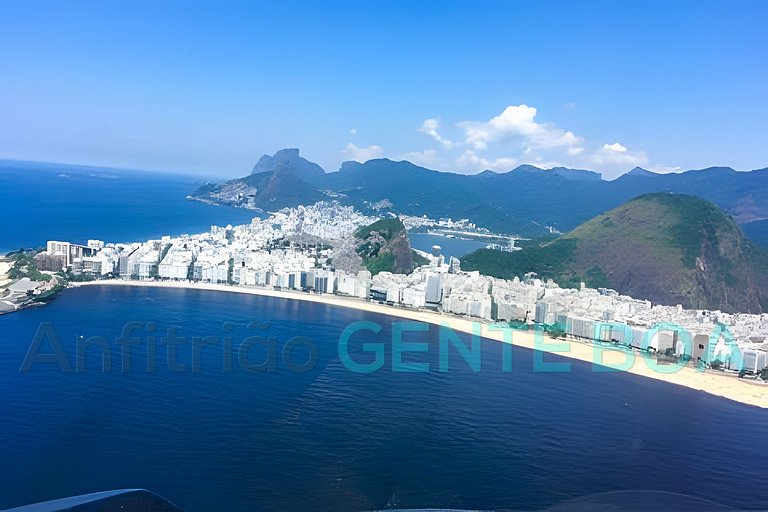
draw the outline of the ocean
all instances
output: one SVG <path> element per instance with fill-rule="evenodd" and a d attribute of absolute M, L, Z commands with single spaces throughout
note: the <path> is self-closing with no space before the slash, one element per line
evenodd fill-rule
<path fill-rule="evenodd" d="M 307 510 L 344 512 L 399 507 L 437 507 L 535 510 L 582 496 L 621 490 L 654 490 L 688 494 L 744 508 L 765 509 L 768 497 L 764 474 L 768 464 L 766 411 L 631 374 L 595 372 L 589 364 L 546 355 L 547 363 L 569 362 L 571 372 L 534 372 L 532 352 L 518 347 L 505 354 L 501 343 L 482 341 L 480 371 L 476 371 L 453 348 L 443 353 L 436 326 L 422 332 L 391 317 L 300 301 L 200 290 L 96 286 L 66 290 L 48 305 L 0 317 L 0 509 L 48 499 L 109 489 L 139 487 L 161 494 L 189 512 Z M 185 177 L 132 175 L 115 178 L 83 176 L 58 177 L 62 170 L 40 172 L 0 170 L 6 217 L 0 239 L 8 247 L 41 245 L 47 238 L 133 240 L 245 221 L 252 213 L 185 201 L 194 180 Z M 410 351 L 396 364 L 392 333 L 400 329 Z M 339 340 L 350 325 L 372 329 L 352 335 L 345 351 Z M 409 363 L 427 364 L 429 371 L 403 372 Z M 55 362 L 41 362 L 40 355 L 62 351 Z M 441 356 L 447 353 L 448 371 L 439 371 Z M 380 359 L 384 366 L 367 374 Z"/>
<path fill-rule="evenodd" d="M 207 231 L 213 224 L 222 226 L 248 223 L 258 213 L 243 209 L 210 205 L 184 199 L 201 184 L 202 179 L 183 175 L 95 168 L 66 165 L 0 161 L 0 203 L 3 207 L 0 228 L 0 252 L 33 247 L 44 247 L 47 240 L 61 240 L 84 244 L 89 238 L 113 242 L 143 241 L 163 236 Z"/>
<path fill-rule="evenodd" d="M 439 372 L 438 328 L 415 333 L 411 324 L 401 325 L 406 343 L 424 342 L 427 351 L 406 353 L 404 362 L 430 364 L 430 372 L 393 372 L 392 317 L 310 303 L 213 291 L 125 287 L 87 287 L 65 291 L 50 305 L 0 317 L 0 389 L 4 390 L 0 406 L 0 507 L 113 488 L 144 487 L 162 495 L 189 511 L 306 510 L 353 511 L 394 507 L 426 507 L 538 509 L 579 496 L 618 490 L 655 490 L 690 494 L 746 508 L 764 508 L 768 498 L 764 475 L 768 454 L 764 449 L 768 428 L 763 410 L 629 374 L 595 373 L 590 365 L 572 360 L 569 373 L 534 373 L 531 351 L 515 347 L 506 372 L 501 343 L 482 341 L 481 370 L 475 372 L 455 350 L 450 351 L 448 372 Z M 361 374 L 340 355 L 339 338 L 346 327 L 358 321 L 373 322 L 383 330 L 354 335 L 343 353 L 362 366 L 377 361 L 373 350 L 363 350 L 362 342 L 375 343 L 383 349 L 384 365 L 380 370 Z M 72 371 L 63 371 L 58 364 L 37 361 L 21 372 L 27 354 L 53 353 L 53 342 L 62 347 Z M 78 371 L 77 342 L 101 335 L 111 348 L 111 371 L 104 371 L 102 350 L 93 346 L 85 352 Z M 129 322 L 139 322 L 124 337 L 136 339 L 127 358 L 115 342 Z M 187 342 L 169 355 L 160 339 L 171 329 Z M 193 336 L 209 343 L 195 355 Z M 32 345 L 41 326 L 46 339 L 38 347 Z M 547 363 L 567 361 L 548 354 Z M 247 346 L 244 365 L 237 355 Z"/>
<path fill-rule="evenodd" d="M 113 242 L 142 241 L 167 235 L 205 232 L 213 225 L 227 226 L 248 223 L 254 217 L 264 215 L 252 210 L 210 205 L 184 199 L 203 182 L 203 178 L 152 172 L 130 171 L 79 166 L 7 161 L 0 160 L 0 203 L 4 206 L 3 221 L 0 225 L 0 254 L 22 248 L 43 247 L 47 240 L 62 240 L 85 244 L 89 238 Z M 418 233 L 413 233 L 410 238 L 414 248 L 429 252 L 435 244 L 440 245 L 445 256 L 459 257 L 486 246 L 485 242 Z"/>
<path fill-rule="evenodd" d="M 467 240 L 459 238 L 449 238 L 444 236 L 425 233 L 410 233 L 409 237 L 413 248 L 430 253 L 434 245 L 441 246 L 441 254 L 445 255 L 446 263 L 451 256 L 461 259 L 464 256 L 476 250 L 486 248 L 487 242 L 475 240 Z"/>

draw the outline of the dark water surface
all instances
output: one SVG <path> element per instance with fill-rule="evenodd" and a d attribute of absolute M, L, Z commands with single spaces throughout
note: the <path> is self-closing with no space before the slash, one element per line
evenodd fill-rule
<path fill-rule="evenodd" d="M 406 342 L 428 341 L 428 353 L 406 353 L 405 360 L 431 363 L 429 373 L 397 373 L 390 371 L 392 318 L 317 304 L 211 291 L 146 288 L 91 287 L 66 291 L 48 306 L 0 317 L 0 508 L 64 496 L 116 488 L 139 487 L 151 489 L 190 511 L 310 510 L 349 511 L 388 507 L 540 508 L 583 495 L 625 489 L 649 489 L 685 493 L 748 508 L 764 508 L 768 500 L 766 481 L 768 425 L 765 411 L 633 375 L 594 373 L 590 365 L 571 361 L 571 373 L 533 373 L 531 351 L 514 348 L 512 372 L 503 372 L 501 344 L 482 342 L 482 371 L 474 372 L 452 351 L 450 372 L 437 372 L 438 330 L 406 334 Z M 225 370 L 224 336 L 231 336 L 234 350 L 252 334 L 275 337 L 278 354 L 289 340 L 306 335 L 317 349 L 317 365 L 300 374 L 287 367 L 307 359 L 306 346 L 299 346 L 288 361 L 279 354 L 274 373 L 245 371 L 235 354 L 231 371 Z M 90 347 L 82 373 L 64 373 L 54 364 L 34 364 L 28 373 L 18 372 L 41 322 L 49 322 L 74 367 L 78 337 L 104 336 L 111 343 L 111 372 L 101 372 L 99 347 Z M 363 353 L 362 342 L 384 343 L 387 365 L 370 375 L 352 372 L 341 363 L 338 352 L 339 335 L 348 324 L 362 319 L 382 324 L 382 333 L 352 336 L 350 354 L 358 363 L 372 362 L 372 352 Z M 169 369 L 165 345 L 157 344 L 156 370 L 147 373 L 147 348 L 175 325 L 179 337 L 217 336 L 221 343 L 202 349 L 196 373 L 192 344 L 178 346 L 175 363 L 186 365 L 183 372 Z M 157 324 L 129 334 L 141 343 L 131 348 L 131 370 L 121 371 L 125 361 L 115 340 L 129 321 Z M 267 350 L 255 348 L 245 362 L 261 362 Z M 47 340 L 39 352 L 52 351 Z"/>

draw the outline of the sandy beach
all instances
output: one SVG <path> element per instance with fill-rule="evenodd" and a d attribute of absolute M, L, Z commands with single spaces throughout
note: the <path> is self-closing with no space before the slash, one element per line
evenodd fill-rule
<path fill-rule="evenodd" d="M 5 288 L 13 282 L 7 275 L 13 266 L 3 258 L 0 258 L 0 297 L 5 297 L 8 293 Z M 4 301 L 0 301 L 0 311 L 11 311 L 15 309 L 13 306 Z"/>
<path fill-rule="evenodd" d="M 11 270 L 12 266 L 11 264 L 3 259 L 0 259 L 0 286 L 4 285 L 6 281 L 9 281 L 7 274 Z"/>
<path fill-rule="evenodd" d="M 501 342 L 511 343 L 516 346 L 532 350 L 536 349 L 573 359 L 590 363 L 600 361 L 598 353 L 602 352 L 602 363 L 618 366 L 633 374 L 704 392 L 746 404 L 768 409 L 768 386 L 711 370 L 704 372 L 685 366 L 672 373 L 663 373 L 655 368 L 655 360 L 650 361 L 638 354 L 577 342 L 551 339 L 546 335 L 537 337 L 533 332 L 494 328 L 491 324 L 453 315 L 407 309 L 368 302 L 358 298 L 287 291 L 280 291 L 267 288 L 199 283 L 107 280 L 70 284 L 74 287 L 87 286 L 128 286 L 174 288 L 184 288 L 248 294 L 312 302 L 358 310 L 437 325 L 442 325 L 463 333 L 479 333 L 485 338 Z M 665 366 L 661 371 L 670 371 L 676 367 Z M 634 362 L 623 364 L 634 355 Z"/>

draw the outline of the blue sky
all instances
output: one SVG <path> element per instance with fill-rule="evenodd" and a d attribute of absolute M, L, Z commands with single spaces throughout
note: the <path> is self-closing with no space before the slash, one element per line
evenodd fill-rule
<path fill-rule="evenodd" d="M 596 1 L 294 2 L 103 1 L 51 2 L 2 0 L 0 8 L 0 158 L 35 160 L 189 172 L 225 177 L 245 175 L 261 154 L 298 146 L 304 156 L 331 170 L 345 160 L 373 157 L 406 158 L 429 167 L 471 173 L 487 167 L 505 171 L 521 163 L 592 168 L 612 177 L 637 165 L 661 171 L 728 165 L 741 170 L 768 167 L 768 29 L 768 1 Z"/>

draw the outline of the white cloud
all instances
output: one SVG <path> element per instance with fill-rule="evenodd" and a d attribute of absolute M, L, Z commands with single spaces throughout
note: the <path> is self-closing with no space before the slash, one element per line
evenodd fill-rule
<path fill-rule="evenodd" d="M 610 144 L 605 144 L 590 157 L 591 162 L 598 165 L 610 165 L 633 166 L 638 166 L 648 163 L 648 158 L 644 152 L 637 152 L 629 151 L 628 148 L 617 142 Z"/>
<path fill-rule="evenodd" d="M 398 159 L 410 161 L 410 162 L 420 166 L 434 168 L 442 168 L 446 163 L 441 159 L 436 150 L 432 149 L 428 149 L 423 151 L 414 151 L 405 153 L 398 156 Z"/>
<path fill-rule="evenodd" d="M 420 165 L 442 170 L 456 170 L 462 172 L 474 172 L 486 169 L 499 170 L 508 170 L 521 163 L 528 163 L 545 168 L 560 165 L 569 167 L 595 169 L 607 176 L 624 171 L 631 167 L 648 165 L 649 159 L 644 152 L 630 149 L 617 142 L 605 144 L 591 143 L 574 133 L 549 122 L 537 121 L 538 110 L 532 106 L 520 104 L 507 106 L 501 113 L 487 120 L 468 120 L 444 126 L 437 117 L 424 120 L 418 130 L 441 144 L 433 150 L 405 153 L 400 156 Z M 577 107 L 572 101 L 563 105 L 564 110 L 572 110 Z"/>
<path fill-rule="evenodd" d="M 501 157 L 491 160 L 485 158 L 480 156 L 473 150 L 467 150 L 456 160 L 456 164 L 461 168 L 475 171 L 488 169 L 496 171 L 510 171 L 516 164 L 518 160 L 508 157 Z"/>
<path fill-rule="evenodd" d="M 435 118 L 431 118 L 424 121 L 421 126 L 419 130 L 423 133 L 427 134 L 435 140 L 441 143 L 446 149 L 450 149 L 454 147 L 453 142 L 441 136 L 438 131 L 439 125 L 439 120 Z"/>
<path fill-rule="evenodd" d="M 676 173 L 682 170 L 682 166 L 673 166 L 661 163 L 652 166 L 650 170 L 654 172 L 661 173 Z"/>
<path fill-rule="evenodd" d="M 363 163 L 369 160 L 382 157 L 384 153 L 383 148 L 377 145 L 373 145 L 366 147 L 359 147 L 352 143 L 349 143 L 342 151 L 342 155 L 348 159 Z"/>
<path fill-rule="evenodd" d="M 357 129 L 356 128 L 352 128 L 351 127 L 350 132 L 352 135 L 356 135 L 357 131 Z"/>
<path fill-rule="evenodd" d="M 582 143 L 583 139 L 572 132 L 561 129 L 550 123 L 540 123 L 536 122 L 537 109 L 526 105 L 509 105 L 502 113 L 486 122 L 466 121 L 458 124 L 459 127 L 464 129 L 465 143 L 476 150 L 486 150 L 491 143 L 500 142 L 507 142 L 519 138 L 523 144 L 533 149 L 546 149 L 577 146 Z"/>
<path fill-rule="evenodd" d="M 626 153 L 627 149 L 626 147 L 617 142 L 612 144 L 603 144 L 603 150 L 609 153 Z"/>
<path fill-rule="evenodd" d="M 557 160 L 546 160 L 539 157 L 532 160 L 527 160 L 520 163 L 527 164 L 535 166 L 542 169 L 549 169 L 557 167 L 569 167 L 569 166 Z"/>

